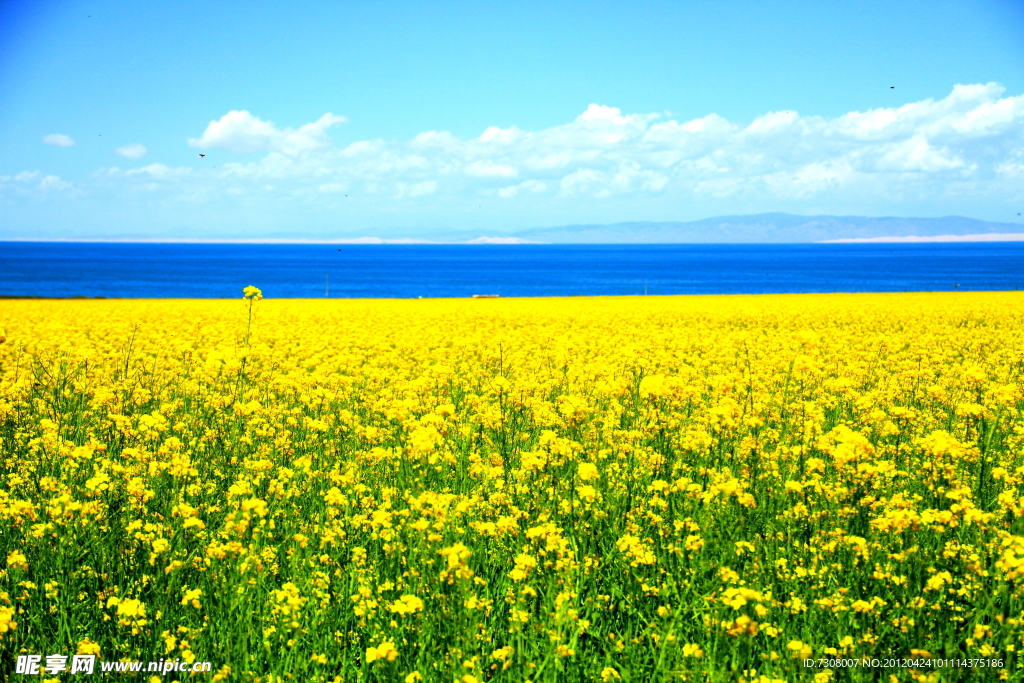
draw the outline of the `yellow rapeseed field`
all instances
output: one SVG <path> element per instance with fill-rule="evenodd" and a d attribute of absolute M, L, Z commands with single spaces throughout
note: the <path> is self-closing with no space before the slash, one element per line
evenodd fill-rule
<path fill-rule="evenodd" d="M 252 287 L 237 301 L 1 301 L 0 321 L 0 679 L 12 679 L 17 656 L 95 654 L 99 661 L 210 661 L 209 674 L 108 674 L 112 680 L 504 682 L 547 681 L 893 681 L 1021 680 L 1024 639 L 1024 293 L 650 297 L 510 300 L 314 301 L 262 300 Z M 79 680 L 66 671 L 44 674 L 43 680 Z"/>

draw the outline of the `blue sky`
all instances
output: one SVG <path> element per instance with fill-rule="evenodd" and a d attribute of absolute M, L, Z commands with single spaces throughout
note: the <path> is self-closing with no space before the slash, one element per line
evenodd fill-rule
<path fill-rule="evenodd" d="M 0 237 L 427 237 L 453 231 L 484 235 L 550 225 L 650 220 L 692 220 L 715 215 L 770 212 L 914 216 L 960 215 L 1024 225 L 1024 97 L 1024 4 L 1007 0 L 900 2 L 436 2 L 144 2 L 15 0 L 0 3 Z"/>

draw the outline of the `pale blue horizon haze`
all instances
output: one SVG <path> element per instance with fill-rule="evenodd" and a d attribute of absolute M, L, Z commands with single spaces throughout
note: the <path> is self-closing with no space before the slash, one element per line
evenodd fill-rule
<path fill-rule="evenodd" d="M 711 216 L 765 213 L 935 217 L 953 215 L 1024 226 L 1024 5 L 1009 0 L 817 2 L 327 2 L 148 2 L 13 0 L 0 3 L 0 239 L 435 238 L 440 235 L 498 235 L 545 226 L 643 221 L 691 221 Z"/>

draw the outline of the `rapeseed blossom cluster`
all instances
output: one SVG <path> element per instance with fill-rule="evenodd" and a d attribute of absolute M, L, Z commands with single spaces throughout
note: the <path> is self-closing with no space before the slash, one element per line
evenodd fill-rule
<path fill-rule="evenodd" d="M 275 301 L 249 286 L 239 301 L 1 301 L 0 321 L 0 652 L 86 652 L 113 659 L 201 658 L 217 663 L 216 681 L 701 681 L 878 680 L 876 669 L 805 670 L 804 658 L 983 658 L 996 662 L 978 678 L 1019 680 L 1024 629 L 1024 294 L 986 293 L 400 301 Z M 956 680 L 964 671 L 894 670 L 898 680 Z"/>

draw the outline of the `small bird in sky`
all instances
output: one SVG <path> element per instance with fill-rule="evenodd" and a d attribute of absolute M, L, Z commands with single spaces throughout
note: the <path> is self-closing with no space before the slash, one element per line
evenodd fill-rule
<path fill-rule="evenodd" d="M 894 89 L 894 86 L 890 86 L 891 89 Z"/>
<path fill-rule="evenodd" d="M 205 157 L 205 154 L 199 154 L 199 157 Z"/>

